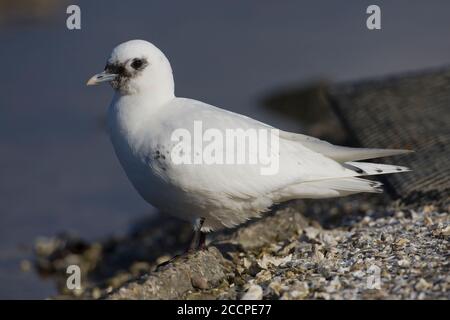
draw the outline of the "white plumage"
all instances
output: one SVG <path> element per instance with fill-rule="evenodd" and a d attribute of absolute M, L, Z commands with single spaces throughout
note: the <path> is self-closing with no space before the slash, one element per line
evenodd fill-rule
<path fill-rule="evenodd" d="M 88 85 L 110 80 L 116 91 L 108 112 L 108 121 L 111 140 L 118 158 L 131 182 L 144 199 L 161 210 L 190 221 L 201 217 L 205 218 L 202 231 L 216 230 L 225 227 L 233 227 L 268 210 L 273 204 L 293 199 L 338 197 L 361 192 L 380 192 L 381 183 L 363 179 L 362 176 L 407 171 L 405 167 L 355 161 L 405 153 L 407 150 L 372 149 L 340 147 L 305 135 L 279 131 L 279 171 L 273 175 L 261 175 L 261 164 L 174 164 L 169 154 L 176 143 L 170 139 L 173 131 L 182 127 L 193 133 L 195 121 L 201 121 L 204 130 L 212 128 L 222 131 L 229 129 L 274 129 L 270 126 L 245 116 L 224 110 L 196 100 L 175 97 L 173 76 L 170 64 L 162 52 L 150 43 L 140 40 L 133 40 L 120 45 L 113 50 L 105 72 L 90 79 Z"/>

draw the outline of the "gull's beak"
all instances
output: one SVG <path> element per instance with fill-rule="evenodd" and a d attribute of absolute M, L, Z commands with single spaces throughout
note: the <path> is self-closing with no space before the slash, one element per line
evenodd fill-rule
<path fill-rule="evenodd" d="M 111 81 L 117 78 L 118 75 L 116 74 L 107 73 L 106 71 L 100 73 L 95 75 L 88 80 L 86 84 L 87 85 L 96 85 L 103 82 Z"/>

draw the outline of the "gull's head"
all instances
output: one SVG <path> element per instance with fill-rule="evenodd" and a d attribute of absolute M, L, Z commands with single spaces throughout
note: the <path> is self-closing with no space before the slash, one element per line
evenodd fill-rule
<path fill-rule="evenodd" d="M 87 85 L 95 85 L 104 82 L 109 82 L 115 90 L 124 95 L 144 93 L 173 96 L 174 84 L 171 66 L 165 55 L 155 46 L 149 42 L 142 40 L 132 40 L 123 43 L 114 48 L 107 62 L 103 72 L 96 74 L 88 80 Z"/>

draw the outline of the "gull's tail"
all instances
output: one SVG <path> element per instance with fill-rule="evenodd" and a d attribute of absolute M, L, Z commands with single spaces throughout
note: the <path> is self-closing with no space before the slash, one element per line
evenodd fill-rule
<path fill-rule="evenodd" d="M 345 196 L 351 194 L 363 192 L 378 193 L 382 192 L 382 182 L 374 181 L 358 178 L 360 176 L 366 176 L 396 173 L 412 171 L 408 167 L 393 165 L 373 163 L 363 162 L 347 162 L 342 165 L 347 168 L 356 172 L 358 177 L 325 180 L 323 181 L 317 181 L 315 186 L 325 187 L 333 190 L 339 193 L 339 196 Z"/>
<path fill-rule="evenodd" d="M 367 180 L 359 177 L 366 176 L 404 172 L 410 171 L 409 168 L 402 166 L 361 162 L 347 162 L 343 164 L 347 169 L 354 171 L 353 176 L 347 177 L 324 178 L 324 179 L 306 182 L 291 186 L 285 189 L 279 195 L 278 201 L 283 201 L 300 198 L 312 198 L 316 199 L 320 198 L 339 197 L 363 192 L 374 193 L 378 193 L 382 192 L 382 183 L 378 181 Z"/>
<path fill-rule="evenodd" d="M 383 174 L 395 173 L 411 171 L 408 167 L 393 165 L 373 163 L 363 162 L 346 162 L 342 165 L 345 167 L 356 172 L 360 176 L 378 175 Z"/>
<path fill-rule="evenodd" d="M 346 173 L 349 176 L 332 177 L 334 176 L 327 177 L 317 180 L 305 182 L 290 186 L 275 195 L 282 201 L 299 198 L 317 198 L 338 197 L 361 192 L 372 192 L 377 193 L 382 191 L 380 182 L 363 179 L 359 177 L 404 172 L 410 171 L 409 168 L 402 166 L 364 162 L 358 161 L 390 156 L 399 155 L 413 152 L 412 150 L 394 149 L 360 148 L 347 147 L 334 145 L 325 141 L 312 137 L 306 135 L 280 131 L 280 138 L 297 143 L 313 151 L 321 154 L 339 163 L 347 169 Z"/>

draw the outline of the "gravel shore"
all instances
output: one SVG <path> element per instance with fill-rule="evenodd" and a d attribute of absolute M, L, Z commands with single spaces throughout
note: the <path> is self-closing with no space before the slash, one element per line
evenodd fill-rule
<path fill-rule="evenodd" d="M 449 257 L 450 221 L 448 205 L 427 205 L 416 208 L 402 205 L 382 197 L 368 195 L 328 201 L 297 201 L 276 209 L 273 214 L 234 230 L 212 236 L 208 250 L 176 258 L 165 266 L 157 266 L 182 250 L 189 241 L 190 227 L 175 220 L 163 219 L 144 224 L 127 237 L 88 243 L 76 238 L 65 236 L 49 239 L 40 239 L 36 244 L 36 266 L 42 274 L 51 275 L 59 285 L 61 295 L 55 298 L 89 298 L 133 299 L 148 298 L 165 299 L 169 298 L 184 299 L 450 299 L 450 277 Z M 65 268 L 71 264 L 78 264 L 84 273 L 82 290 L 69 291 L 65 286 Z"/>

